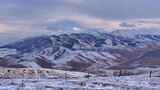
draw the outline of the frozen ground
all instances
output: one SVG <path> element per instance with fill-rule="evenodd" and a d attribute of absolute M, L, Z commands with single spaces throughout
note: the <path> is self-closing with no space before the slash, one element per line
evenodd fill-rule
<path fill-rule="evenodd" d="M 160 78 L 156 77 L 148 78 L 150 77 L 140 76 L 125 76 L 121 77 L 94 77 L 87 79 L 88 78 L 70 79 L 33 79 L 29 79 L 25 80 L 19 79 L 1 79 L 0 86 L 0 90 L 160 90 Z"/>

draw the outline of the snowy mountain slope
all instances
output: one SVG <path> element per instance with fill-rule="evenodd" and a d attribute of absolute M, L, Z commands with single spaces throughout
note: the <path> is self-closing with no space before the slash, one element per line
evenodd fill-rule
<path fill-rule="evenodd" d="M 112 34 L 108 33 L 97 33 L 96 35 L 92 34 L 84 33 L 73 33 L 69 34 L 62 34 L 58 35 L 44 36 L 29 38 L 6 45 L 2 47 L 1 46 L 1 51 L 0 53 L 4 53 L 3 50 L 6 49 L 11 53 L 4 54 L 0 56 L 4 56 L 0 60 L 2 64 L 1 66 L 8 67 L 18 67 L 47 68 L 63 69 L 67 70 L 86 71 L 91 71 L 91 72 L 99 69 L 114 68 L 133 68 L 142 66 L 146 66 L 140 63 L 147 58 L 148 60 L 148 57 L 146 57 L 147 53 L 152 54 L 149 52 L 156 52 L 155 50 L 159 49 L 160 44 L 159 43 L 160 39 L 160 35 L 149 35 L 147 34 L 143 35 L 139 34 L 134 36 L 135 37 L 125 37 Z M 157 58 L 154 62 L 159 62 Z M 16 53 L 12 53 L 15 49 Z M 154 64 L 150 65 L 154 67 Z M 148 63 L 152 63 L 152 60 L 151 62 Z M 152 57 L 155 58 L 155 56 Z"/>
<path fill-rule="evenodd" d="M 12 54 L 11 55 L 17 54 L 17 50 L 15 49 L 11 49 L 4 48 L 0 49 L 0 57 L 4 57 L 4 56 Z"/>
<path fill-rule="evenodd" d="M 122 29 L 111 32 L 113 35 L 127 37 L 133 37 L 137 35 L 160 35 L 160 30 L 158 29 L 153 29 L 155 28 L 148 29 L 143 28 L 139 29 L 128 29 L 120 30 Z"/>

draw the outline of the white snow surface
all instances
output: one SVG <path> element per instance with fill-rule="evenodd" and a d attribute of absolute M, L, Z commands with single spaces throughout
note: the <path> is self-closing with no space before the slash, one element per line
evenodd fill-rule
<path fill-rule="evenodd" d="M 160 79 L 155 77 L 150 78 L 142 76 L 124 76 L 122 77 L 93 77 L 88 79 L 88 78 L 67 79 L 22 79 L 1 79 L 0 86 L 0 90 L 159 90 L 160 86 Z"/>
<path fill-rule="evenodd" d="M 0 50 L 0 57 L 3 57 L 7 55 L 13 55 L 17 54 L 17 50 L 16 49 L 12 49 L 2 48 Z"/>

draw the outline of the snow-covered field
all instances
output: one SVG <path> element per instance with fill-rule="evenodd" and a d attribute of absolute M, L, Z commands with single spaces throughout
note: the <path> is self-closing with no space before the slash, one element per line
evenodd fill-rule
<path fill-rule="evenodd" d="M 160 78 L 156 77 L 149 78 L 144 76 L 124 76 L 120 77 L 94 77 L 87 79 L 87 78 L 69 79 L 32 79 L 1 79 L 0 86 L 0 90 L 160 90 Z"/>
<path fill-rule="evenodd" d="M 160 77 L 157 76 L 160 76 L 159 68 L 153 70 L 148 68 L 144 69 L 145 68 L 141 69 L 132 70 L 133 74 L 129 76 L 117 76 L 111 75 L 103 77 L 100 75 L 96 74 L 92 74 L 81 72 L 68 71 L 49 69 L 39 69 L 15 68 L 1 68 L 0 71 L 0 90 L 160 90 Z M 150 75 L 148 71 L 152 71 L 152 76 L 151 78 L 149 77 Z M 109 71 L 110 73 L 113 71 Z M 140 72 L 139 73 L 139 74 L 136 73 Z"/>

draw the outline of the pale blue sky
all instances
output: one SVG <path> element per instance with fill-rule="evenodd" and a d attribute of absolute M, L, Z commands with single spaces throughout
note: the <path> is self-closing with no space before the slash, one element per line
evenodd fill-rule
<path fill-rule="evenodd" d="M 62 30 L 58 30 L 63 32 L 63 30 L 67 31 L 67 29 L 69 29 L 73 27 L 73 32 L 81 30 L 81 28 L 85 29 L 94 28 L 102 29 L 106 31 L 110 31 L 118 29 L 123 27 L 121 23 L 126 23 L 137 24 L 142 23 L 145 25 L 139 26 L 127 24 L 129 25 L 125 27 L 128 28 L 128 26 L 133 26 L 141 28 L 159 28 L 160 20 L 160 0 L 0 0 L 0 37 L 1 37 L 0 41 L 2 42 L 10 42 L 10 39 L 17 40 L 15 39 L 23 38 L 31 36 L 41 35 L 42 34 L 54 33 L 58 32 L 57 27 L 52 27 L 52 25 L 55 26 L 62 23 L 63 24 L 69 21 L 72 25 L 66 24 L 65 25 L 69 25 L 64 27 L 63 26 L 63 25 L 59 25 L 58 29 L 64 29 Z M 74 27 L 72 26 L 77 25 Z M 69 31 L 72 32 L 72 30 Z"/>

